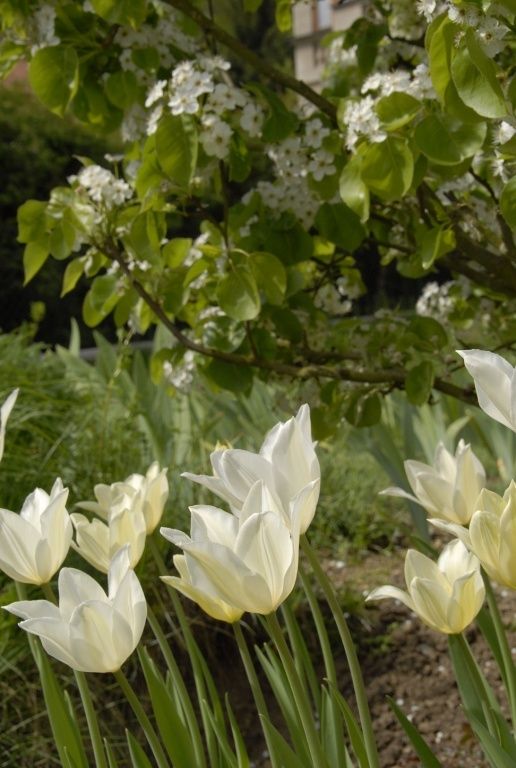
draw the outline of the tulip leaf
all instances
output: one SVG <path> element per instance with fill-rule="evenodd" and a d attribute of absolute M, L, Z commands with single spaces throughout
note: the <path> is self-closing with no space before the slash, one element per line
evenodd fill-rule
<path fill-rule="evenodd" d="M 75 768 L 88 768 L 88 763 L 78 725 L 67 704 L 61 688 L 55 676 L 48 658 L 36 639 L 29 636 L 29 640 L 33 656 L 39 671 L 45 703 L 55 742 L 63 765 L 71 765 Z"/>
<path fill-rule="evenodd" d="M 388 702 L 395 715 L 421 761 L 422 768 L 442 768 L 442 765 L 415 726 L 408 719 L 401 709 L 391 697 L 387 697 Z"/>
<path fill-rule="evenodd" d="M 104 738 L 104 743 L 105 751 L 107 756 L 108 764 L 109 768 L 120 768 L 114 754 L 113 750 L 109 742 Z"/>
<path fill-rule="evenodd" d="M 126 728 L 126 735 L 131 761 L 132 768 L 153 768 L 152 764 L 142 748 L 132 734 Z"/>
<path fill-rule="evenodd" d="M 483 750 L 486 756 L 490 761 L 492 768 L 514 768 L 514 757 L 507 753 L 484 726 L 475 718 L 471 718 L 470 721 L 472 727 L 479 740 Z"/>
<path fill-rule="evenodd" d="M 175 768 L 189 768 L 196 763 L 195 753 L 190 734 L 191 730 L 189 724 L 184 722 L 176 703 L 170 693 L 165 682 L 145 649 L 138 648 L 138 653 L 144 674 L 151 701 L 153 711 L 162 743 Z"/>
<path fill-rule="evenodd" d="M 226 704 L 226 708 L 233 737 L 236 753 L 238 768 L 250 768 L 250 761 L 244 741 L 239 727 L 231 707 L 228 694 L 227 693 L 225 698 Z"/>
<path fill-rule="evenodd" d="M 305 734 L 298 715 L 292 696 L 291 690 L 283 668 L 271 650 L 266 647 L 267 655 L 257 647 L 256 652 L 259 661 L 265 673 L 281 711 L 291 737 L 292 743 L 296 744 L 298 759 L 302 765 L 309 767 L 312 763 Z M 284 763 L 290 766 L 291 762 Z"/>
<path fill-rule="evenodd" d="M 225 761 L 226 768 L 238 768 L 238 761 L 229 743 L 225 727 L 218 721 L 208 703 L 203 699 L 200 703 L 201 709 L 204 715 L 207 719 L 216 737 Z"/>
<path fill-rule="evenodd" d="M 269 720 L 263 717 L 262 720 L 264 730 L 266 734 L 268 743 L 272 745 L 277 760 L 272 764 L 275 766 L 288 766 L 288 768 L 310 768 L 311 762 L 303 762 L 293 750 L 284 738 Z"/>
<path fill-rule="evenodd" d="M 368 768 L 369 762 L 366 748 L 362 731 L 348 703 L 336 688 L 332 685 L 331 694 L 338 704 L 343 715 L 351 746 L 361 768 Z"/>

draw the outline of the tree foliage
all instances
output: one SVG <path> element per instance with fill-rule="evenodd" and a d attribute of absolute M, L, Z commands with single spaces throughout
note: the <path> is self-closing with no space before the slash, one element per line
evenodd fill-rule
<path fill-rule="evenodd" d="M 412 403 L 424 403 L 435 389 L 469 400 L 472 394 L 454 379 L 457 346 L 510 347 L 516 340 L 514 302 L 516 291 L 516 188 L 512 176 L 516 161 L 515 1 L 375 0 L 349 30 L 327 37 L 329 60 L 323 92 L 318 93 L 252 50 L 230 31 L 226 3 L 162 0 L 11 2 L 2 3 L 3 38 L 0 61 L 5 72 L 20 58 L 29 57 L 29 81 L 39 100 L 58 116 L 67 113 L 105 133 L 120 132 L 125 152 L 104 169 L 82 157 L 83 169 L 65 186 L 54 189 L 48 201 L 27 201 L 19 211 L 19 240 L 25 244 L 24 264 L 28 279 L 50 258 L 67 261 L 62 293 L 72 292 L 83 274 L 91 284 L 82 309 L 87 324 L 94 326 L 112 314 L 116 324 L 144 333 L 155 325 L 161 328 L 153 365 L 155 377 L 168 376 L 173 385 L 181 365 L 193 367 L 215 387 L 247 392 L 256 376 L 278 376 L 316 384 L 327 429 L 343 415 L 354 424 L 371 425 L 381 416 L 381 396 L 394 388 L 405 389 Z M 381 275 L 394 268 L 400 278 L 427 281 L 417 307 L 398 308 L 398 295 L 385 294 L 383 304 L 366 314 L 368 283 L 365 267 L 373 254 Z M 292 9 L 290 0 L 275 1 L 278 29 L 288 31 Z M 258 12 L 262 3 L 242 0 L 241 14 Z"/>

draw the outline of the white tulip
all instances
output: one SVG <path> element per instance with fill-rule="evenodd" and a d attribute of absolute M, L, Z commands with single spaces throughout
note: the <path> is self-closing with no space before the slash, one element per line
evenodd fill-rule
<path fill-rule="evenodd" d="M 140 493 L 132 491 L 128 494 L 119 494 L 111 504 L 107 524 L 98 518 L 89 521 L 87 517 L 79 513 L 72 513 L 71 518 L 76 534 L 76 541 L 72 543 L 72 547 L 93 566 L 104 573 L 108 572 L 111 560 L 117 551 L 125 545 L 129 544 L 129 558 L 131 567 L 135 567 L 143 554 L 146 538 L 146 523 L 142 507 L 142 498 Z"/>
<path fill-rule="evenodd" d="M 516 377 L 515 368 L 501 356 L 491 352 L 473 349 L 475 350 L 458 350 L 458 354 L 462 356 L 466 368 L 474 380 L 479 406 L 493 419 L 516 431 Z"/>
<path fill-rule="evenodd" d="M 146 524 L 146 534 L 152 533 L 160 522 L 169 493 L 169 487 L 165 468 L 160 470 L 159 464 L 155 461 L 149 468 L 145 475 L 135 473 L 129 476 L 123 481 L 116 482 L 110 485 L 104 484 L 98 484 L 93 488 L 97 502 L 82 502 L 77 505 L 81 508 L 93 512 L 106 521 L 108 520 L 111 507 L 116 504 L 121 496 L 141 495 L 143 512 Z"/>
<path fill-rule="evenodd" d="M 431 628 L 447 634 L 456 634 L 462 632 L 474 619 L 482 607 L 485 596 L 485 590 L 478 558 L 468 550 L 461 540 L 455 540 L 444 548 L 438 559 L 437 563 L 415 550 L 408 550 L 405 562 L 405 578 L 408 592 L 392 586 L 383 586 L 373 590 L 366 600 L 376 600 L 391 598 L 398 599 L 413 611 Z"/>
<path fill-rule="evenodd" d="M 69 489 L 64 489 L 61 480 L 57 478 L 49 495 L 39 487 L 27 497 L 19 514 L 0 508 L 0 568 L 13 579 L 22 583 L 41 584 L 49 582 L 61 565 L 68 552 L 72 536 L 72 525 L 66 507 Z"/>
<path fill-rule="evenodd" d="M 130 568 L 127 548 L 123 548 L 114 557 L 109 567 L 107 595 L 98 583 L 84 572 L 70 568 L 63 568 L 59 575 L 59 606 L 45 600 L 21 601 L 4 606 L 6 610 L 22 618 L 19 626 L 28 632 L 39 636 L 43 646 L 48 654 L 78 671 L 104 673 L 117 671 L 135 649 L 141 637 L 146 620 L 147 608 L 144 593 L 134 572 Z"/>
<path fill-rule="evenodd" d="M 302 499 L 292 510 L 291 527 L 286 525 L 272 495 L 262 481 L 257 481 L 251 488 L 243 504 L 238 517 L 215 507 L 198 505 L 191 508 L 191 532 L 189 536 L 180 531 L 162 528 L 161 533 L 167 539 L 184 550 L 184 555 L 175 560 L 181 577 L 162 577 L 165 581 L 199 604 L 208 613 L 218 619 L 234 622 L 246 611 L 262 614 L 271 613 L 283 602 L 293 589 L 297 574 L 298 562 L 300 514 Z"/>
<path fill-rule="evenodd" d="M 454 456 L 446 449 L 443 443 L 439 443 L 436 450 L 433 467 L 418 461 L 408 460 L 404 462 L 406 474 L 414 495 L 408 493 L 400 488 L 393 487 L 383 490 L 381 494 L 406 498 L 419 504 L 430 514 L 454 523 L 467 524 L 473 514 L 478 496 L 486 481 L 485 470 L 469 445 L 460 440 Z"/>
<path fill-rule="evenodd" d="M 296 506 L 300 515 L 301 534 L 305 532 L 313 519 L 319 495 L 320 481 L 320 468 L 311 434 L 309 405 L 301 406 L 296 416 L 283 423 L 278 423 L 267 435 L 258 453 L 235 449 L 228 449 L 213 452 L 210 457 L 214 475 L 210 476 L 184 473 L 183 476 L 207 487 L 230 505 L 234 514 L 239 515 L 252 486 L 258 480 L 263 481 L 275 499 L 275 505 L 289 525 L 292 506 Z"/>
<path fill-rule="evenodd" d="M 502 497 L 486 489 L 481 492 L 477 504 L 477 508 L 471 519 L 469 530 L 460 526 L 447 524 L 437 520 L 429 520 L 437 527 L 458 537 L 479 559 L 486 572 L 496 581 L 512 589 L 516 589 L 516 483 L 512 480 Z"/>
<path fill-rule="evenodd" d="M 0 461 L 2 460 L 4 451 L 5 435 L 7 422 L 16 401 L 20 389 L 14 389 L 0 407 Z"/>

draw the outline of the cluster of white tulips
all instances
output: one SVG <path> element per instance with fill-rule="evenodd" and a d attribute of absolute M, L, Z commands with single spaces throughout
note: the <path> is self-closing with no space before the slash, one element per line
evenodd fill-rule
<path fill-rule="evenodd" d="M 212 761 L 213 735 L 223 740 L 213 697 L 213 681 L 192 634 L 175 590 L 195 602 L 212 618 L 231 623 L 260 716 L 273 768 L 288 764 L 289 754 L 298 766 L 379 768 L 379 760 L 363 682 L 346 620 L 331 584 L 309 546 L 305 535 L 315 514 L 320 488 L 320 468 L 311 434 L 309 407 L 303 404 L 296 416 L 270 430 L 258 452 L 231 449 L 217 450 L 211 455 L 212 475 L 183 475 L 217 495 L 230 509 L 206 505 L 192 506 L 190 534 L 164 527 L 160 534 L 183 552 L 172 557 L 178 575 L 166 574 L 154 533 L 160 523 L 169 493 L 166 471 L 154 462 L 145 475 L 132 474 L 121 482 L 94 486 L 95 501 L 83 501 L 77 505 L 83 512 L 67 513 L 68 492 L 58 478 L 49 494 L 38 488 L 28 496 L 19 514 L 0 509 L 0 568 L 17 583 L 20 600 L 3 607 L 22 619 L 20 627 L 39 638 L 46 653 L 74 669 L 87 717 L 97 768 L 114 764 L 107 744 L 104 749 L 83 672 L 114 673 L 142 725 L 157 765 L 200 768 L 217 763 Z M 408 550 L 405 563 L 406 591 L 389 585 L 373 590 L 368 599 L 396 598 L 406 605 L 433 629 L 450 635 L 450 646 L 466 711 L 490 764 L 497 768 L 516 758 L 516 743 L 461 633 L 483 610 L 481 625 L 500 665 L 516 726 L 516 672 L 489 578 L 516 590 L 516 485 L 513 481 L 502 497 L 486 489 L 486 472 L 470 446 L 460 441 L 454 455 L 439 443 L 433 466 L 410 460 L 404 463 L 412 493 L 393 487 L 383 493 L 412 499 L 426 510 L 433 525 L 455 536 L 435 560 L 416 550 Z M 324 656 L 328 685 L 319 696 L 306 690 L 312 670 L 301 675 L 299 668 L 311 663 L 285 603 L 298 578 L 301 549 L 331 608 L 350 667 L 359 719 L 342 699 L 322 615 L 302 568 L 301 578 L 314 618 Z M 192 752 L 184 763 L 166 737 L 162 743 L 120 669 L 139 644 L 148 618 L 177 692 L 166 699 L 189 734 Z M 203 736 L 181 674 L 134 571 L 148 542 L 156 558 L 162 579 L 168 586 L 190 656 L 202 718 Z M 516 431 L 516 376 L 511 365 L 495 354 L 473 350 L 460 352 L 475 382 L 480 405 L 492 417 Z M 239 622 L 246 611 L 261 616 L 274 650 L 259 659 L 278 701 L 294 701 L 285 714 L 292 743 L 288 744 L 274 727 Z M 73 568 L 61 567 L 71 547 L 108 579 L 107 593 L 90 575 Z M 164 683 L 143 650 L 138 649 L 149 690 L 163 705 Z M 0 460 L 3 453 L 6 424 L 18 394 L 15 390 L 0 408 Z M 398 710 L 398 716 L 421 759 L 432 752 Z M 318 720 L 331 718 L 330 732 L 348 734 L 331 741 L 332 759 Z M 25 584 L 40 586 L 47 599 L 26 599 Z M 290 646 L 275 614 L 282 605 Z M 58 572 L 59 601 L 54 598 L 50 583 Z M 208 714 L 208 690 L 214 710 Z M 159 706 L 153 713 L 160 724 Z"/>

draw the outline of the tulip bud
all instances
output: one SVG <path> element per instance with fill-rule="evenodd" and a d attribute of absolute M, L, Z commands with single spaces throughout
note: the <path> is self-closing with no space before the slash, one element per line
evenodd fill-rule
<path fill-rule="evenodd" d="M 469 528 L 469 545 L 471 549 L 479 559 L 487 572 L 494 580 L 512 589 L 516 589 L 516 483 L 512 481 L 502 497 L 495 493 L 487 490 L 483 490 L 478 500 L 477 509 L 473 515 Z"/>
<path fill-rule="evenodd" d="M 93 566 L 103 572 L 107 574 L 112 557 L 124 545 L 129 544 L 129 558 L 131 567 L 135 567 L 143 554 L 146 538 L 146 524 L 142 508 L 141 493 L 133 492 L 132 488 L 130 494 L 121 494 L 111 504 L 107 524 L 97 518 L 91 521 L 80 513 L 73 513 L 71 517 L 76 533 L 76 542 L 72 542 L 72 547 Z"/>
<path fill-rule="evenodd" d="M 40 637 L 42 644 L 48 654 L 78 671 L 104 673 L 117 671 L 137 646 L 145 625 L 147 609 L 144 593 L 134 572 L 130 568 L 127 547 L 116 553 L 109 567 L 107 595 L 97 582 L 85 573 L 71 568 L 63 568 L 59 575 L 59 606 L 45 600 L 21 601 L 4 606 L 6 610 L 22 618 L 19 626 L 25 630 Z"/>
<path fill-rule="evenodd" d="M 458 354 L 463 358 L 465 366 L 474 380 L 479 406 L 493 419 L 516 431 L 516 379 L 515 368 L 502 357 L 492 352 L 479 350 L 458 350 Z"/>
<path fill-rule="evenodd" d="M 161 528 L 164 537 L 184 550 L 184 555 L 174 559 L 181 577 L 161 577 L 168 583 L 196 602 L 209 614 L 217 619 L 234 622 L 246 611 L 262 614 L 271 613 L 283 602 L 293 589 L 297 575 L 299 542 L 300 511 L 302 502 L 292 509 L 291 528 L 286 525 L 272 495 L 262 481 L 257 481 L 248 493 L 238 517 L 211 506 L 191 506 L 191 529 L 190 536 L 176 530 Z"/>
<path fill-rule="evenodd" d="M 408 493 L 402 489 L 393 487 L 385 489 L 381 494 L 406 498 L 419 504 L 431 515 L 457 524 L 467 524 L 473 514 L 478 496 L 485 484 L 485 470 L 469 445 L 460 439 L 454 457 L 441 442 L 437 446 L 433 466 L 417 461 L 409 460 L 404 462 L 406 474 L 414 495 Z"/>
<path fill-rule="evenodd" d="M 448 634 L 456 634 L 462 632 L 474 619 L 482 606 L 485 596 L 485 589 L 478 558 L 470 552 L 460 540 L 455 540 L 444 548 L 436 563 L 429 558 L 415 550 L 408 550 L 405 562 L 405 579 L 408 592 L 392 586 L 383 586 L 373 590 L 367 598 L 368 601 L 389 598 L 398 599 L 418 615 L 424 623 L 433 629 Z"/>
<path fill-rule="evenodd" d="M 130 496 L 140 494 L 142 502 L 142 509 L 145 520 L 147 534 L 152 533 L 161 519 L 169 492 L 169 487 L 165 469 L 160 470 L 159 464 L 155 461 L 144 475 L 134 473 L 121 482 L 116 482 L 110 485 L 98 484 L 93 488 L 97 502 L 82 502 L 77 505 L 81 508 L 93 512 L 106 521 L 108 520 L 111 508 L 115 505 L 121 495 Z"/>
<path fill-rule="evenodd" d="M 261 480 L 268 488 L 275 501 L 275 507 L 280 511 L 287 525 L 291 525 L 290 516 L 291 505 L 295 505 L 300 515 L 301 533 L 305 533 L 313 518 L 319 496 L 320 478 L 320 468 L 311 436 L 310 414 L 309 405 L 301 406 L 296 416 L 283 423 L 279 423 L 267 434 L 258 454 L 248 451 L 233 449 L 215 451 L 210 457 L 214 475 L 210 476 L 183 473 L 184 476 L 208 488 L 229 504 L 234 514 L 238 516 L 253 484 Z"/>
<path fill-rule="evenodd" d="M 68 489 L 64 489 L 61 480 L 57 478 L 49 495 L 39 487 L 25 499 L 20 515 L 0 508 L 0 568 L 13 579 L 22 583 L 41 584 L 49 582 L 61 565 L 68 552 L 72 536 L 72 525 L 65 505 L 68 497 Z"/>
<path fill-rule="evenodd" d="M 4 451 L 5 435 L 7 422 L 15 403 L 20 389 L 14 389 L 1 406 L 0 409 L 0 461 L 2 460 Z"/>

